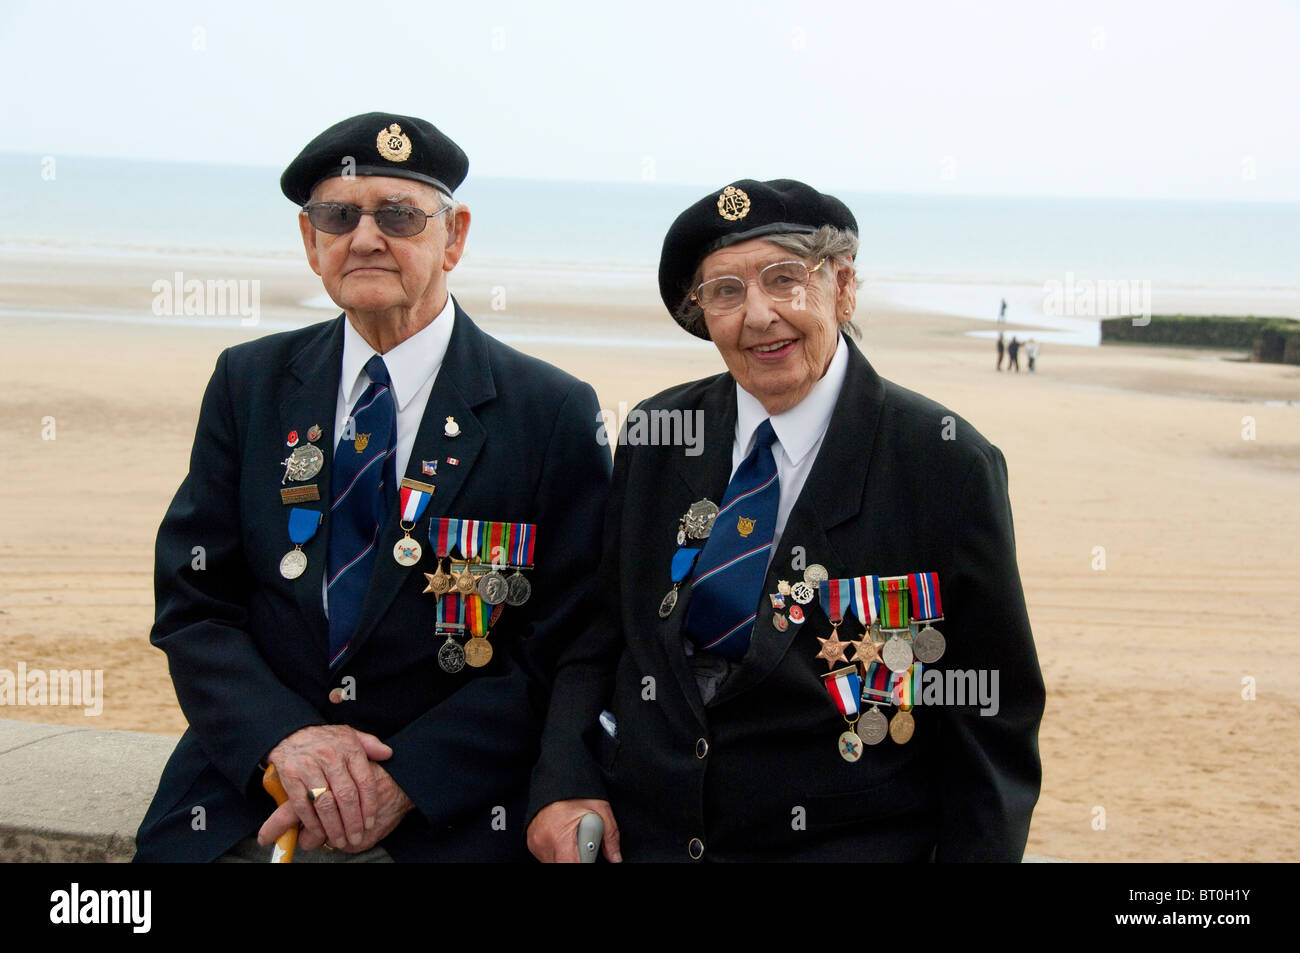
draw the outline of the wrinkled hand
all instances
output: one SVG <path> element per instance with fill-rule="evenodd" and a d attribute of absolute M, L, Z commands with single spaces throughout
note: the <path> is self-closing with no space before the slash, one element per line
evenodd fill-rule
<path fill-rule="evenodd" d="M 604 821 L 604 834 L 602 840 L 602 852 L 608 862 L 622 862 L 618 828 L 609 803 L 604 800 L 576 799 L 553 802 L 538 812 L 527 830 L 527 845 L 536 858 L 545 863 L 575 863 L 580 860 L 577 841 L 577 830 L 582 817 L 589 813 L 597 813 Z"/>
<path fill-rule="evenodd" d="M 275 766 L 290 800 L 276 809 L 259 831 L 258 840 L 263 846 L 273 843 L 280 834 L 298 824 L 303 826 L 298 848 L 311 851 L 327 841 L 339 849 L 355 850 L 370 837 L 379 824 L 378 765 L 373 762 L 387 760 L 393 751 L 375 736 L 341 725 L 307 727 L 290 735 L 273 748 L 266 760 Z M 330 789 L 312 802 L 308 797 L 309 789 L 323 787 Z"/>

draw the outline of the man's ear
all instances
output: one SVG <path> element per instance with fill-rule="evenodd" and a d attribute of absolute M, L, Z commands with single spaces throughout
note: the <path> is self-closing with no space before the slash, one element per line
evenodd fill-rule
<path fill-rule="evenodd" d="M 444 250 L 443 268 L 444 272 L 450 272 L 456 267 L 464 252 L 471 219 L 471 213 L 466 205 L 458 205 L 454 212 L 454 222 L 448 223 L 452 229 L 452 235 Z"/>
<path fill-rule="evenodd" d="M 319 257 L 316 245 L 317 232 L 310 222 L 305 212 L 299 212 L 299 223 L 305 252 L 310 266 L 317 275 L 322 274 L 319 265 Z"/>

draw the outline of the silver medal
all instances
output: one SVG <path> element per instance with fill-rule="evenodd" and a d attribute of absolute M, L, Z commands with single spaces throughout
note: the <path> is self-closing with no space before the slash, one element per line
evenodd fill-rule
<path fill-rule="evenodd" d="M 525 576 L 518 570 L 506 580 L 507 588 L 505 599 L 506 604 L 513 606 L 518 606 L 523 604 L 530 598 L 532 591 L 531 585 Z"/>
<path fill-rule="evenodd" d="M 880 743 L 887 735 L 889 731 L 889 723 L 887 718 L 874 704 L 871 709 L 861 716 L 856 726 L 858 734 L 867 745 L 874 745 Z"/>
<path fill-rule="evenodd" d="M 280 562 L 280 574 L 287 579 L 295 579 L 301 576 L 305 570 L 308 562 L 305 553 L 296 548 L 286 553 Z"/>
<path fill-rule="evenodd" d="M 692 503 L 683 519 L 683 523 L 687 535 L 694 539 L 706 539 L 710 534 L 719 511 L 718 506 L 707 499 Z"/>
<path fill-rule="evenodd" d="M 889 669 L 894 672 L 906 672 L 913 662 L 913 654 L 911 648 L 905 640 L 898 636 L 892 636 L 885 644 L 881 653 L 881 658 Z"/>
<path fill-rule="evenodd" d="M 816 588 L 821 582 L 829 579 L 829 574 L 825 567 L 815 563 L 808 566 L 804 571 L 803 578 L 805 582 Z"/>
<path fill-rule="evenodd" d="M 946 640 L 939 630 L 928 625 L 915 636 L 913 649 L 916 659 L 926 664 L 938 661 L 942 656 L 946 648 Z"/>
<path fill-rule="evenodd" d="M 478 583 L 478 595 L 489 605 L 498 605 L 506 600 L 509 588 L 507 581 L 499 572 L 493 570 L 481 578 Z"/>
<path fill-rule="evenodd" d="M 438 664 L 443 671 L 449 674 L 455 674 L 459 672 L 465 667 L 466 661 L 464 650 L 449 634 L 447 640 L 440 648 L 438 654 Z"/>
<path fill-rule="evenodd" d="M 320 473 L 324 463 L 324 455 L 314 444 L 301 444 L 294 449 L 291 455 L 282 462 L 285 472 L 282 483 L 289 481 L 304 482 L 313 478 Z"/>
<path fill-rule="evenodd" d="M 678 601 L 677 589 L 675 587 L 666 594 L 661 602 L 658 612 L 660 618 L 667 619 L 672 613 Z"/>

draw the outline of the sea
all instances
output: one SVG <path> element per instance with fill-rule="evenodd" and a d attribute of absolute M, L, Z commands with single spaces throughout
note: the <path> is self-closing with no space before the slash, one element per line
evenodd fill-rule
<path fill-rule="evenodd" d="M 861 247 L 857 261 L 867 299 L 971 318 L 973 335 L 995 336 L 1003 299 L 1007 320 L 1040 328 L 1039 341 L 1096 344 L 1097 318 L 1121 313 L 1277 314 L 1300 318 L 1300 203 L 891 194 L 836 189 L 860 224 Z M 279 168 L 0 152 L 0 252 L 252 260 L 302 260 L 294 210 L 278 189 Z M 559 284 L 579 283 L 617 294 L 624 288 L 652 294 L 663 235 L 679 212 L 714 187 L 645 182 L 615 183 L 479 178 L 472 174 L 456 194 L 474 213 L 465 269 L 526 268 Z"/>

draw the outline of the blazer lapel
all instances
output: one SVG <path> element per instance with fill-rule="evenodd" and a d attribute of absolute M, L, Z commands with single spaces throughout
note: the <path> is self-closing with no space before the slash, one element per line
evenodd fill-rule
<path fill-rule="evenodd" d="M 847 565 L 830 540 L 830 531 L 862 512 L 865 502 L 875 434 L 880 422 L 884 390 L 881 380 L 852 341 L 846 338 L 849 349 L 849 365 L 822 446 L 788 519 L 759 598 L 758 617 L 750 652 L 724 683 L 717 698 L 719 702 L 745 692 L 765 679 L 786 655 L 803 625 L 789 624 L 784 632 L 775 628 L 768 594 L 776 592 L 779 579 L 795 581 L 802 575 L 789 566 L 792 547 L 802 546 L 808 564 L 821 563 L 834 575 Z"/>
<path fill-rule="evenodd" d="M 497 395 L 485 337 L 455 301 L 455 324 L 444 359 L 428 399 L 404 476 L 436 487 L 421 521 L 448 515 L 484 444 L 488 433 L 472 409 Z M 396 507 L 381 529 L 375 563 L 356 629 L 341 666 L 366 642 L 412 573 L 422 576 L 424 561 L 411 568 L 399 565 L 392 556 L 393 546 L 404 536 Z M 424 475 L 422 467 L 423 460 L 439 460 L 437 475 Z M 445 435 L 446 417 L 453 417 L 460 429 L 455 438 Z M 458 461 L 449 465 L 448 458 Z"/>
<path fill-rule="evenodd" d="M 308 557 L 307 568 L 292 587 L 301 614 L 307 620 L 322 658 L 328 654 L 328 624 L 322 602 L 323 576 L 326 570 L 328 538 L 330 529 L 330 487 L 335 437 L 333 431 L 341 366 L 344 316 L 322 328 L 321 334 L 302 348 L 289 363 L 287 370 L 292 379 L 278 408 L 280 433 L 298 432 L 300 441 L 305 443 L 307 430 L 314 425 L 322 427 L 322 435 L 315 443 L 324 455 L 324 462 L 320 472 L 310 481 L 318 486 L 320 502 L 299 504 L 304 508 L 319 510 L 324 517 L 315 534 L 302 548 Z M 281 506 L 282 516 L 287 526 L 289 507 Z M 301 484 L 287 483 L 286 488 Z"/>

